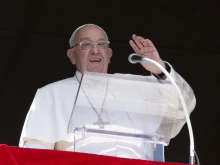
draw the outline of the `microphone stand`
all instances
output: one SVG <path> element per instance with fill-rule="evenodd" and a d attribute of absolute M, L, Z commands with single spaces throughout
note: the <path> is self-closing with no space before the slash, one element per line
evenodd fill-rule
<path fill-rule="evenodd" d="M 180 90 L 175 82 L 168 72 L 167 72 L 165 68 L 155 61 L 145 57 L 139 55 L 140 58 L 137 57 L 137 58 L 133 56 L 139 56 L 132 54 L 129 57 L 129 61 L 134 64 L 134 63 L 143 62 L 148 62 L 152 63 L 162 70 L 162 71 L 167 77 L 170 81 L 174 87 L 175 87 L 178 94 L 183 107 L 186 119 L 187 125 L 189 131 L 190 145 L 190 152 L 189 163 L 191 164 L 195 164 L 194 145 L 194 137 L 191 122 L 189 117 L 189 113 L 188 113 L 186 104 L 182 94 Z M 132 58 L 134 57 L 135 61 L 132 62 Z"/>

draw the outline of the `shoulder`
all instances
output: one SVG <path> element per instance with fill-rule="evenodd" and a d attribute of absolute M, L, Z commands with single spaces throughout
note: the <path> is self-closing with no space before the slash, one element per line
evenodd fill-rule
<path fill-rule="evenodd" d="M 69 78 L 68 78 L 54 82 L 46 85 L 38 89 L 39 90 L 43 91 L 60 90 L 66 90 L 64 89 L 69 90 L 67 89 L 71 90 L 72 88 L 77 87 L 78 89 L 78 82 L 76 78 L 75 77 L 71 77 Z"/>

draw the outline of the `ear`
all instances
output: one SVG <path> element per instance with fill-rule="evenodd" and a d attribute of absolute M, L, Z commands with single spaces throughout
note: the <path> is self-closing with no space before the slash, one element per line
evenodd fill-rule
<path fill-rule="evenodd" d="M 72 49 L 68 49 L 67 51 L 67 55 L 73 65 L 77 64 L 76 63 L 75 55 Z"/>
<path fill-rule="evenodd" d="M 112 56 L 113 52 L 111 48 L 108 48 L 107 57 L 108 55 L 108 63 L 110 63 L 110 60 Z"/>

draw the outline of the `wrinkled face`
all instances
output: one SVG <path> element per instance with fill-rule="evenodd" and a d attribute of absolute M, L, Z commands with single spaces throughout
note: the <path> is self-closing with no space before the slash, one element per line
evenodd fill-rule
<path fill-rule="evenodd" d="M 86 71 L 93 72 L 107 73 L 108 67 L 109 62 L 110 64 L 110 59 L 112 55 L 112 50 L 108 47 L 104 49 L 99 48 L 95 45 L 92 46 L 91 49 L 83 50 L 82 49 L 80 45 L 78 45 L 73 48 L 68 50 L 67 54 L 73 64 L 76 65 L 76 69 L 82 73 Z M 79 44 L 81 42 L 89 42 L 96 43 L 100 41 L 107 41 L 107 38 L 105 34 L 101 29 L 97 27 L 92 25 L 89 25 L 84 27 L 77 31 L 75 38 L 75 44 Z"/>

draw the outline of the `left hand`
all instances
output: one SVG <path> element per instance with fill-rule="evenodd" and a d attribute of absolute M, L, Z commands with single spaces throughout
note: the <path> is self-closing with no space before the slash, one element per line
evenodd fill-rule
<path fill-rule="evenodd" d="M 149 39 L 144 39 L 144 38 L 140 36 L 135 36 L 137 35 L 133 34 L 132 37 L 133 40 L 130 40 L 129 42 L 131 46 L 137 55 L 143 56 L 153 60 L 157 62 L 163 66 L 165 69 L 165 64 L 162 59 L 161 59 L 157 50 L 153 44 Z M 156 74 L 160 74 L 162 72 L 158 67 L 151 63 L 145 62 L 141 62 L 141 64 L 144 68 L 152 73 Z"/>

